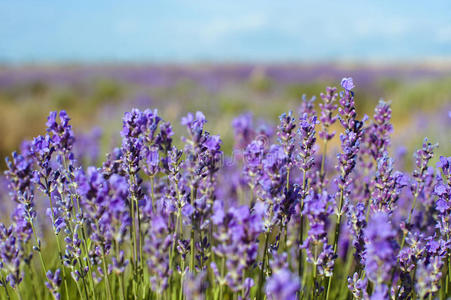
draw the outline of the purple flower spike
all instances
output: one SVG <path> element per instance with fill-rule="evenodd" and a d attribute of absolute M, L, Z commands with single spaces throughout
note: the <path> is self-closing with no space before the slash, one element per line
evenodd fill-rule
<path fill-rule="evenodd" d="M 45 283 L 46 287 L 47 287 L 54 297 L 56 300 L 60 299 L 60 291 L 59 293 L 60 286 L 62 282 L 60 269 L 57 269 L 53 274 L 53 272 L 49 270 L 46 274 L 47 280 Z"/>
<path fill-rule="evenodd" d="M 329 130 L 331 126 L 335 123 L 337 119 L 337 115 L 334 115 L 338 106 L 335 103 L 338 96 L 336 92 L 336 88 L 326 87 L 326 93 L 321 93 L 320 95 L 323 102 L 319 104 L 320 110 L 321 108 L 321 113 L 319 119 L 322 125 L 322 129 L 319 133 L 320 138 L 327 141 L 332 139 L 335 135 L 335 132 L 330 133 Z"/>
<path fill-rule="evenodd" d="M 297 293 L 300 288 L 300 283 L 299 278 L 287 269 L 281 269 L 273 274 L 268 280 L 266 287 L 266 292 L 268 299 L 275 300 L 293 300 L 297 299 Z"/>
<path fill-rule="evenodd" d="M 364 258 L 365 262 L 365 269 L 369 280 L 377 284 L 391 280 L 391 271 L 396 262 L 395 250 L 397 246 L 394 241 L 395 241 L 396 232 L 392 227 L 390 220 L 387 214 L 383 212 L 376 212 L 369 221 L 368 225 L 365 229 L 365 237 L 366 241 Z"/>
<path fill-rule="evenodd" d="M 235 145 L 237 149 L 245 149 L 251 142 L 255 135 L 255 132 L 253 126 L 253 119 L 251 113 L 245 113 L 235 118 L 232 122 L 232 126 L 234 130 L 235 141 Z"/>

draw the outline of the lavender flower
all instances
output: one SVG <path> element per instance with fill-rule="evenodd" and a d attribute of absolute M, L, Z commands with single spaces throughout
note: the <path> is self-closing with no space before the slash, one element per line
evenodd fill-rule
<path fill-rule="evenodd" d="M 245 149 L 251 142 L 255 136 L 255 132 L 253 128 L 253 121 L 251 113 L 245 113 L 235 118 L 232 122 L 232 126 L 234 130 L 235 144 L 236 149 Z"/>
<path fill-rule="evenodd" d="M 334 263 L 336 256 L 331 246 L 327 244 L 327 232 L 329 223 L 328 219 L 333 211 L 331 205 L 331 197 L 325 192 L 319 194 L 311 192 L 305 200 L 303 215 L 306 215 L 309 221 L 310 228 L 306 240 L 302 243 L 302 248 L 306 249 L 307 255 L 307 261 L 313 264 L 316 269 L 317 267 L 320 274 L 326 277 L 330 277 L 332 275 Z"/>
<path fill-rule="evenodd" d="M 268 280 L 266 287 L 266 294 L 269 299 L 276 299 L 293 300 L 297 299 L 297 293 L 300 288 L 300 283 L 298 278 L 287 269 L 282 269 L 275 272 Z"/>
<path fill-rule="evenodd" d="M 300 146 L 298 157 L 298 164 L 300 169 L 305 173 L 311 169 L 314 163 L 314 156 L 315 152 L 314 145 L 316 141 L 315 134 L 316 134 L 315 127 L 317 120 L 316 116 L 309 116 L 306 112 L 301 116 L 300 120 L 298 132 L 301 141 Z"/>
<path fill-rule="evenodd" d="M 363 259 L 365 243 L 364 234 L 364 229 L 367 224 L 366 219 L 366 215 L 367 207 L 362 203 L 358 203 L 354 205 L 350 203 L 347 213 L 347 220 L 348 226 L 350 230 L 352 240 L 352 244 L 355 250 L 354 255 L 360 268 L 363 263 Z"/>
<path fill-rule="evenodd" d="M 355 86 L 353 82 L 353 79 L 350 77 L 346 78 L 343 78 L 341 82 L 341 86 L 347 91 L 351 91 Z"/>
<path fill-rule="evenodd" d="M 417 168 L 413 172 L 413 176 L 417 183 L 412 185 L 412 190 L 415 196 L 417 196 L 421 193 L 424 188 L 424 184 L 426 179 L 427 172 L 426 174 L 428 164 L 430 160 L 433 156 L 433 149 L 439 146 L 436 144 L 431 144 L 426 137 L 424 140 L 422 149 L 417 150 L 415 154 L 415 164 Z"/>
<path fill-rule="evenodd" d="M 147 263 L 151 272 L 150 279 L 152 290 L 158 293 L 161 293 L 168 287 L 169 281 L 172 271 L 169 267 L 169 250 L 172 243 L 172 235 L 168 235 L 167 219 L 163 216 L 155 216 L 151 221 L 152 225 L 150 235 L 152 237 L 146 240 L 145 251 L 149 254 Z"/>
<path fill-rule="evenodd" d="M 23 279 L 23 275 L 21 267 L 23 260 L 23 251 L 20 245 L 20 241 L 14 236 L 14 228 L 12 227 L 7 228 L 4 224 L 0 224 L 0 265 L 1 269 L 6 271 L 6 279 L 9 284 L 12 288 L 16 288 L 20 284 Z"/>
<path fill-rule="evenodd" d="M 368 282 L 366 278 L 362 279 L 360 279 L 357 272 L 355 273 L 354 273 L 352 277 L 348 277 L 348 287 L 352 294 L 354 298 L 359 299 L 368 299 L 367 286 Z"/>
<path fill-rule="evenodd" d="M 449 156 L 448 158 L 441 156 L 438 165 L 441 170 L 442 176 L 438 175 L 437 178 L 437 182 L 434 188 L 434 193 L 438 198 L 436 202 L 435 207 L 438 212 L 436 228 L 437 227 L 440 231 L 441 236 L 447 240 L 448 240 L 451 232 L 451 226 L 449 217 L 451 213 L 451 177 L 451 159 Z"/>
<path fill-rule="evenodd" d="M 370 281 L 371 281 L 378 286 L 389 281 L 391 272 L 396 262 L 396 258 L 395 253 L 397 245 L 395 243 L 394 238 L 396 234 L 390 222 L 388 215 L 383 212 L 376 212 L 370 219 L 364 233 L 366 241 L 364 257 L 366 273 Z"/>
<path fill-rule="evenodd" d="M 253 215 L 247 207 L 232 208 L 225 212 L 222 201 L 216 201 L 212 218 L 214 224 L 218 226 L 219 232 L 213 236 L 220 242 L 217 246 L 213 247 L 213 251 L 224 260 L 228 271 L 227 275 L 223 276 L 218 273 L 219 282 L 228 285 L 232 290 L 237 291 L 245 289 L 246 278 L 244 273 L 247 268 L 251 268 L 255 263 L 257 259 L 258 249 L 258 244 L 256 244 L 258 237 L 263 230 L 263 226 L 261 210 L 256 210 Z"/>
<path fill-rule="evenodd" d="M 59 289 L 62 282 L 60 269 L 57 269 L 54 273 L 50 270 L 46 273 L 47 279 L 46 283 L 45 281 L 46 286 L 52 294 L 54 298 L 54 299 L 58 300 L 62 297 L 61 296 L 59 292 Z"/>
<path fill-rule="evenodd" d="M 295 133 L 296 124 L 295 119 L 292 115 L 291 110 L 288 114 L 284 113 L 279 117 L 280 123 L 278 126 L 277 136 L 280 144 L 283 148 L 288 161 L 287 162 L 287 168 L 291 168 L 293 158 L 292 158 L 295 145 L 294 146 L 296 131 Z"/>
<path fill-rule="evenodd" d="M 75 140 L 71 125 L 69 125 L 70 119 L 67 114 L 64 110 L 59 112 L 60 122 L 59 124 L 56 119 L 58 113 L 55 111 L 51 112 L 48 118 L 47 124 L 47 130 L 49 134 L 52 138 L 52 142 L 53 142 L 57 150 L 67 154 L 71 152 Z"/>
<path fill-rule="evenodd" d="M 376 161 L 384 155 L 390 145 L 390 135 L 393 131 L 393 127 L 391 123 L 391 110 L 390 103 L 382 101 L 381 100 L 375 109 L 374 117 L 374 122 L 369 126 L 367 136 L 367 146 L 370 153 L 374 160 Z"/>
<path fill-rule="evenodd" d="M 205 272 L 201 272 L 197 274 L 188 273 L 183 283 L 183 292 L 186 297 L 187 300 L 201 300 L 205 299 L 206 281 L 206 274 Z"/>
<path fill-rule="evenodd" d="M 255 140 L 248 145 L 244 153 L 244 163 L 243 172 L 244 177 L 252 191 L 253 191 L 259 182 L 260 179 L 263 175 L 263 161 L 265 153 L 265 150 L 263 142 L 259 140 Z"/>
<path fill-rule="evenodd" d="M 440 287 L 439 283 L 442 276 L 441 270 L 443 265 L 442 257 L 435 256 L 428 265 L 423 260 L 418 264 L 418 268 L 416 272 L 416 281 L 415 288 L 420 299 L 426 299 L 430 294 L 434 294 L 438 291 Z"/>
<path fill-rule="evenodd" d="M 299 115 L 301 115 L 301 116 L 306 113 L 306 114 L 311 116 L 312 115 L 316 114 L 315 110 L 315 106 L 314 103 L 316 99 L 316 97 L 314 96 L 309 99 L 308 100 L 305 94 L 303 94 L 302 97 L 302 102 L 300 107 L 298 111 Z"/>
<path fill-rule="evenodd" d="M 13 152 L 12 156 L 12 160 L 6 157 L 6 162 L 8 169 L 5 173 L 6 176 L 9 181 L 8 186 L 11 192 L 10 195 L 12 199 L 19 203 L 29 202 L 29 197 L 31 197 L 34 191 L 32 182 L 33 180 L 33 162 L 32 160 L 14 152 Z"/>
<path fill-rule="evenodd" d="M 321 115 L 319 119 L 322 125 L 322 129 L 319 133 L 320 138 L 326 141 L 331 140 L 335 136 L 335 132 L 330 133 L 329 128 L 334 124 L 338 117 L 333 115 L 338 106 L 335 103 L 338 96 L 336 92 L 336 88 L 332 88 L 328 87 L 325 94 L 321 93 L 321 97 L 324 103 L 320 103 L 319 106 L 321 110 Z"/>
<path fill-rule="evenodd" d="M 385 152 L 382 157 L 378 161 L 377 170 L 374 182 L 374 188 L 371 195 L 372 202 L 372 206 L 374 210 L 383 210 L 388 213 L 392 212 L 395 205 L 399 197 L 402 188 L 406 186 L 408 182 L 406 179 L 405 175 L 400 172 L 393 173 L 393 161 Z"/>

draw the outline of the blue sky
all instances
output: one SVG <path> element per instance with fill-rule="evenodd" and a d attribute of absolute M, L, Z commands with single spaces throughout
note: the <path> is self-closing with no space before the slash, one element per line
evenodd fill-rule
<path fill-rule="evenodd" d="M 0 62 L 67 62 L 128 61 L 177 62 L 214 61 L 226 62 L 237 61 L 301 61 L 360 60 L 421 60 L 431 58 L 451 58 L 451 0 L 423 1 L 389 0 L 369 1 L 365 0 L 357 1 L 244 0 L 238 1 L 231 0 L 223 1 L 204 0 L 126 1 L 80 0 L 76 1 L 24 0 L 22 1 L 0 1 Z"/>

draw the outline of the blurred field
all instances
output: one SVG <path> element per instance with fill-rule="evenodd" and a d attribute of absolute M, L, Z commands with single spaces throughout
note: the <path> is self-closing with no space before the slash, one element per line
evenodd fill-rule
<path fill-rule="evenodd" d="M 202 110 L 209 120 L 208 127 L 210 131 L 223 137 L 226 151 L 230 151 L 233 144 L 231 121 L 238 114 L 248 111 L 252 112 L 256 120 L 263 119 L 274 124 L 282 112 L 290 110 L 296 111 L 302 95 L 318 97 L 327 85 L 338 85 L 343 76 L 352 76 L 356 85 L 356 103 L 360 114 L 372 115 L 372 110 L 380 98 L 392 101 L 395 130 L 393 151 L 406 147 L 409 156 L 426 135 L 432 141 L 440 143 L 439 153 L 451 155 L 451 120 L 448 114 L 451 109 L 451 65 L 434 64 L 417 66 L 327 65 L 168 65 L 140 66 L 128 65 L 54 66 L 0 67 L 0 156 L 1 160 L 12 151 L 18 148 L 22 140 L 44 133 L 46 117 L 49 111 L 65 109 L 69 113 L 76 133 L 87 133 L 97 126 L 101 131 L 101 153 L 117 144 L 122 114 L 132 108 L 157 108 L 164 119 L 172 122 L 177 133 L 183 134 L 178 126 L 180 117 L 190 111 Z"/>

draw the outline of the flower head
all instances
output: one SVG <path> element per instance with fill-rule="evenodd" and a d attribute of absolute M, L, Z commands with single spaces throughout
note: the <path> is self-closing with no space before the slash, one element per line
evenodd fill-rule
<path fill-rule="evenodd" d="M 353 84 L 353 79 L 350 77 L 346 77 L 342 79 L 341 84 L 341 85 L 345 90 L 350 91 L 355 87 L 354 82 Z"/>

